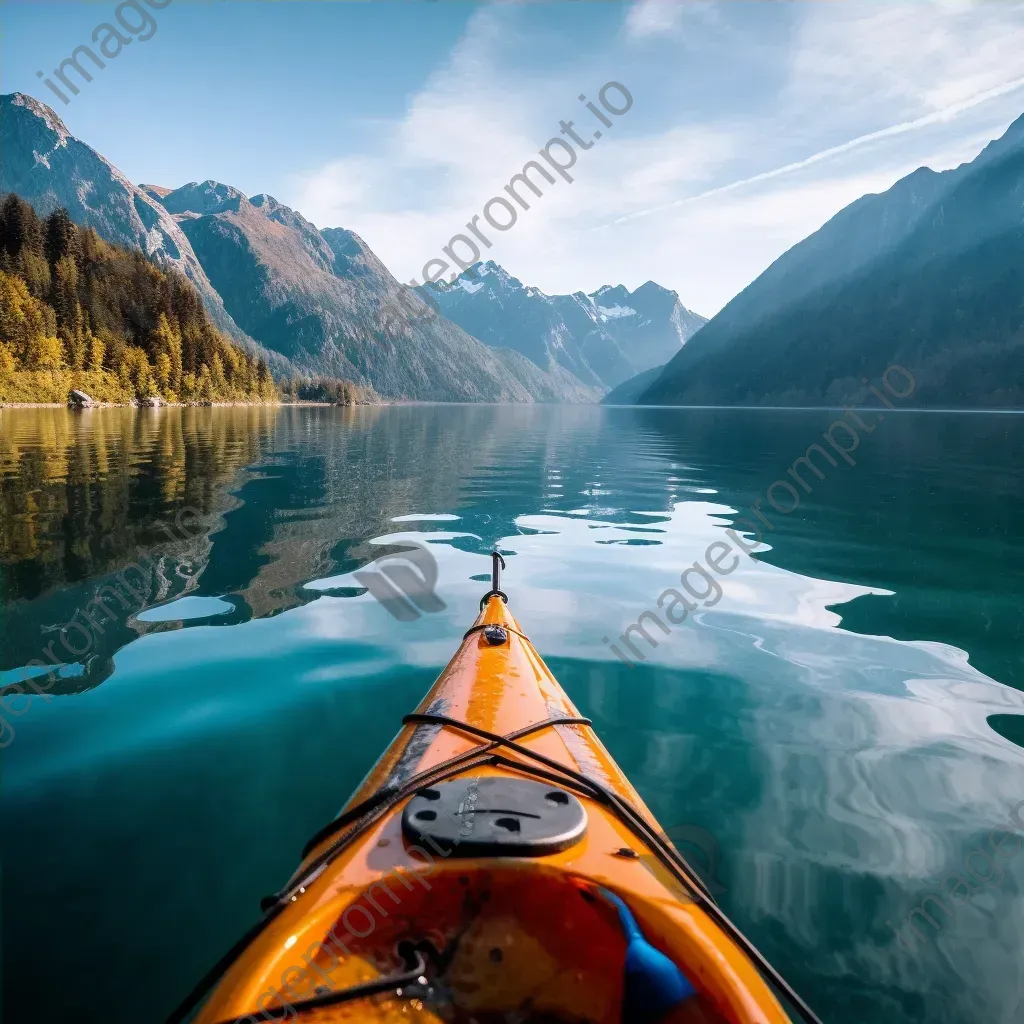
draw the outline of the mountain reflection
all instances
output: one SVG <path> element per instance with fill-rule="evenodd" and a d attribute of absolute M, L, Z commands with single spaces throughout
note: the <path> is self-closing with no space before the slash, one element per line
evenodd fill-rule
<path fill-rule="evenodd" d="M 836 418 L 835 412 L 524 407 L 395 406 L 358 408 L 258 407 L 140 410 L 4 410 L 0 415 L 0 591 L 4 605 L 0 678 L 8 684 L 51 643 L 60 652 L 61 628 L 107 593 L 108 614 L 85 656 L 55 684 L 56 693 L 87 689 L 110 675 L 115 652 L 145 631 L 179 628 L 180 621 L 139 621 L 142 608 L 198 593 L 228 599 L 232 610 L 213 619 L 222 625 L 275 614 L 319 597 L 304 585 L 314 579 L 351 572 L 386 550 L 366 542 L 396 532 L 395 517 L 458 510 L 462 519 L 455 545 L 481 550 L 520 531 L 516 519 L 544 508 L 563 513 L 583 509 L 605 515 L 667 511 L 678 501 L 711 499 L 751 521 L 750 505 L 760 497 L 772 520 L 763 559 L 803 575 L 892 590 L 893 597 L 868 596 L 841 607 L 843 627 L 868 634 L 944 642 L 967 651 L 976 666 L 995 679 L 1024 689 L 1024 659 L 1016 597 L 1024 567 L 1024 528 L 1018 514 L 1024 489 L 1016 464 L 1024 443 L 1024 417 L 896 414 L 860 443 L 854 464 L 828 468 L 790 515 L 771 512 L 763 496 Z M 108 598 L 119 579 L 128 604 Z"/>
<path fill-rule="evenodd" d="M 718 492 L 716 500 L 737 510 L 748 522 L 756 519 L 749 509 L 757 499 L 775 529 L 764 529 L 764 540 L 773 548 L 760 558 L 801 575 L 892 590 L 892 597 L 863 597 L 840 608 L 844 630 L 905 640 L 942 642 L 968 652 L 972 664 L 996 680 L 1024 690 L 1024 625 L 1020 613 L 1020 595 L 1024 578 L 1024 476 L 1019 472 L 1024 445 L 1024 416 L 1011 414 L 893 413 L 861 438 L 850 465 L 838 458 L 836 468 L 822 462 L 824 479 L 803 470 L 811 491 L 796 490 L 801 504 L 788 514 L 775 513 L 765 495 L 775 479 L 793 482 L 787 471 L 840 415 L 837 411 L 636 409 L 638 427 L 658 439 L 665 458 L 698 461 Z"/>
<path fill-rule="evenodd" d="M 303 585 L 316 577 L 352 571 L 384 551 L 365 542 L 395 531 L 394 517 L 458 507 L 470 510 L 482 550 L 515 530 L 515 518 L 545 502 L 555 509 L 601 504 L 602 478 L 619 474 L 627 460 L 627 439 L 597 407 L 551 407 L 542 411 L 511 407 L 415 407 L 309 408 L 230 407 L 146 410 L 105 409 L 76 414 L 61 410 L 5 410 L 0 416 L 0 585 L 4 607 L 0 672 L 8 685 L 25 677 L 16 671 L 36 659 L 76 663 L 62 645 L 62 627 L 99 606 L 100 623 L 77 672 L 63 674 L 53 692 L 80 692 L 108 677 L 115 652 L 143 632 L 177 627 L 180 623 L 139 621 L 143 608 L 193 594 L 232 596 L 233 612 L 216 620 L 224 624 L 272 615 L 320 596 Z M 649 489 L 651 508 L 665 508 L 672 494 L 660 483 Z"/>

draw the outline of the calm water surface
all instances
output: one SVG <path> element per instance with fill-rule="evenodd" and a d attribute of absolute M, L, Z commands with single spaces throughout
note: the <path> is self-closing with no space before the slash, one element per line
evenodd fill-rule
<path fill-rule="evenodd" d="M 788 516 L 772 512 L 763 550 L 722 581 L 722 593 L 628 667 L 603 642 L 618 635 L 743 515 L 830 424 L 835 412 L 397 406 L 389 409 L 21 410 L 0 411 L 0 682 L 15 685 L 75 616 L 108 595 L 98 629 L 62 634 L 82 655 L 68 656 L 52 698 L 18 697 L 3 725 L 4 996 L 7 1021 L 157 1022 L 258 913 L 258 900 L 289 876 L 305 838 L 336 812 L 451 654 L 475 612 L 492 545 L 507 553 L 506 587 L 521 623 L 665 827 L 706 829 L 716 838 L 720 902 L 830 1024 L 886 1021 L 1009 1024 L 1024 1019 L 1024 857 L 1005 836 L 1002 859 L 983 852 L 1024 796 L 1024 521 L 1024 416 L 894 413 L 861 440 L 853 467 L 840 460 Z M 444 611 L 398 622 L 350 576 L 393 543 L 426 541 L 437 561 Z M 954 872 L 973 880 L 973 892 L 918 940 L 901 922 Z M 121 575 L 133 596 L 118 604 L 105 589 Z"/>

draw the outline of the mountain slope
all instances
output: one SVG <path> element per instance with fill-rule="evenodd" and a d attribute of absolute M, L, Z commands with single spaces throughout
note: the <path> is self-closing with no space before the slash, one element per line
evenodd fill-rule
<path fill-rule="evenodd" d="M 451 284 L 424 285 L 418 289 L 442 314 L 491 346 L 515 349 L 543 369 L 560 366 L 594 387 L 613 387 L 639 372 L 667 362 L 706 321 L 681 305 L 676 294 L 650 281 L 632 293 L 622 286 L 606 286 L 591 295 L 579 291 L 570 295 L 547 295 L 539 289 L 525 285 L 490 260 L 470 267 Z"/>
<path fill-rule="evenodd" d="M 243 353 L 213 326 L 194 287 L 181 276 L 159 269 L 136 248 L 118 248 L 102 241 L 92 229 L 77 227 L 63 208 L 41 221 L 30 204 L 14 194 L 0 195 L 0 401 L 65 402 L 71 389 L 84 391 L 95 400 L 118 402 L 158 399 L 189 402 L 236 401 L 274 401 L 279 397 L 266 364 Z"/>
<path fill-rule="evenodd" d="M 439 314 L 410 289 L 399 283 L 355 233 L 342 229 L 319 230 L 298 213 L 263 194 L 249 198 L 231 186 L 209 181 L 189 184 L 160 196 L 157 189 L 150 193 L 178 223 L 233 318 L 253 337 L 309 372 L 350 378 L 373 385 L 378 392 L 388 397 L 441 401 L 593 401 L 598 393 L 560 367 L 540 368 L 516 352 L 492 350 Z"/>
<path fill-rule="evenodd" d="M 882 194 L 862 197 L 788 252 L 720 312 L 667 366 L 639 400 L 648 404 L 812 404 L 858 400 L 862 395 L 861 378 L 876 379 L 893 362 L 907 367 L 917 381 L 912 403 L 935 406 L 1024 406 L 1024 121 L 1022 117 L 972 162 L 941 174 L 922 167 Z"/>
<path fill-rule="evenodd" d="M 139 249 L 161 268 L 180 271 L 194 284 L 217 327 L 241 341 L 245 337 L 228 314 L 188 241 L 172 217 L 100 154 L 71 135 L 55 112 L 48 106 L 22 93 L 0 95 L 0 192 L 13 192 L 30 203 L 41 216 L 46 216 L 62 205 L 77 224 L 94 228 L 103 240 L 119 246 Z"/>
<path fill-rule="evenodd" d="M 605 332 L 615 340 L 636 371 L 643 371 L 665 363 L 677 354 L 682 346 L 707 322 L 707 318 L 693 312 L 680 303 L 677 293 L 649 280 L 631 293 L 623 285 L 604 286 L 590 296 Z"/>
<path fill-rule="evenodd" d="M 636 404 L 640 396 L 657 380 L 664 368 L 663 366 L 656 366 L 639 374 L 627 380 L 610 391 L 602 398 L 601 405 L 629 405 Z"/>

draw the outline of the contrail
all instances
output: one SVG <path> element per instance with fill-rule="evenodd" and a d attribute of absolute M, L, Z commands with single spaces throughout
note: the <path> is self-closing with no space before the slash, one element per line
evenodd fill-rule
<path fill-rule="evenodd" d="M 754 184 L 774 179 L 826 160 L 872 142 L 899 135 L 933 124 L 953 119 L 959 114 L 1024 86 L 1024 77 L 1019 77 L 927 115 L 866 134 L 819 152 L 799 161 L 697 194 L 626 215 L 597 226 L 593 230 L 627 222 L 670 209 L 698 203 L 709 198 Z"/>

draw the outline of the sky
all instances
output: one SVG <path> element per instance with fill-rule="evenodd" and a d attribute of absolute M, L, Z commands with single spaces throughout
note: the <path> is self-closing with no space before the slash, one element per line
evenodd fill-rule
<path fill-rule="evenodd" d="M 656 281 L 677 291 L 686 307 L 711 316 L 781 254 L 864 193 L 882 191 L 922 164 L 941 170 L 971 159 L 1024 111 L 1024 4 L 1008 0 L 915 0 L 911 2 L 704 0 L 563 0 L 549 3 L 393 2 L 282 2 L 154 0 L 162 9 L 145 7 L 157 28 L 144 27 L 65 105 L 41 81 L 120 8 L 113 2 L 62 4 L 8 0 L 0 14 L 0 91 L 24 91 L 52 105 L 72 133 L 99 151 L 134 181 L 173 187 L 212 178 L 251 194 L 268 193 L 320 226 L 354 229 L 401 280 L 422 279 L 422 268 L 507 184 L 570 121 L 589 148 L 578 147 L 570 183 L 556 173 L 507 231 L 490 230 L 482 255 L 550 294 Z M 625 86 L 633 104 L 619 116 L 604 111 L 597 98 L 608 81 Z M 604 94 L 611 107 L 628 105 L 614 87 Z M 601 109 L 611 126 L 601 125 L 579 96 Z M 130 8 L 121 13 L 129 24 L 143 24 Z M 568 160 L 557 144 L 548 153 Z"/>

